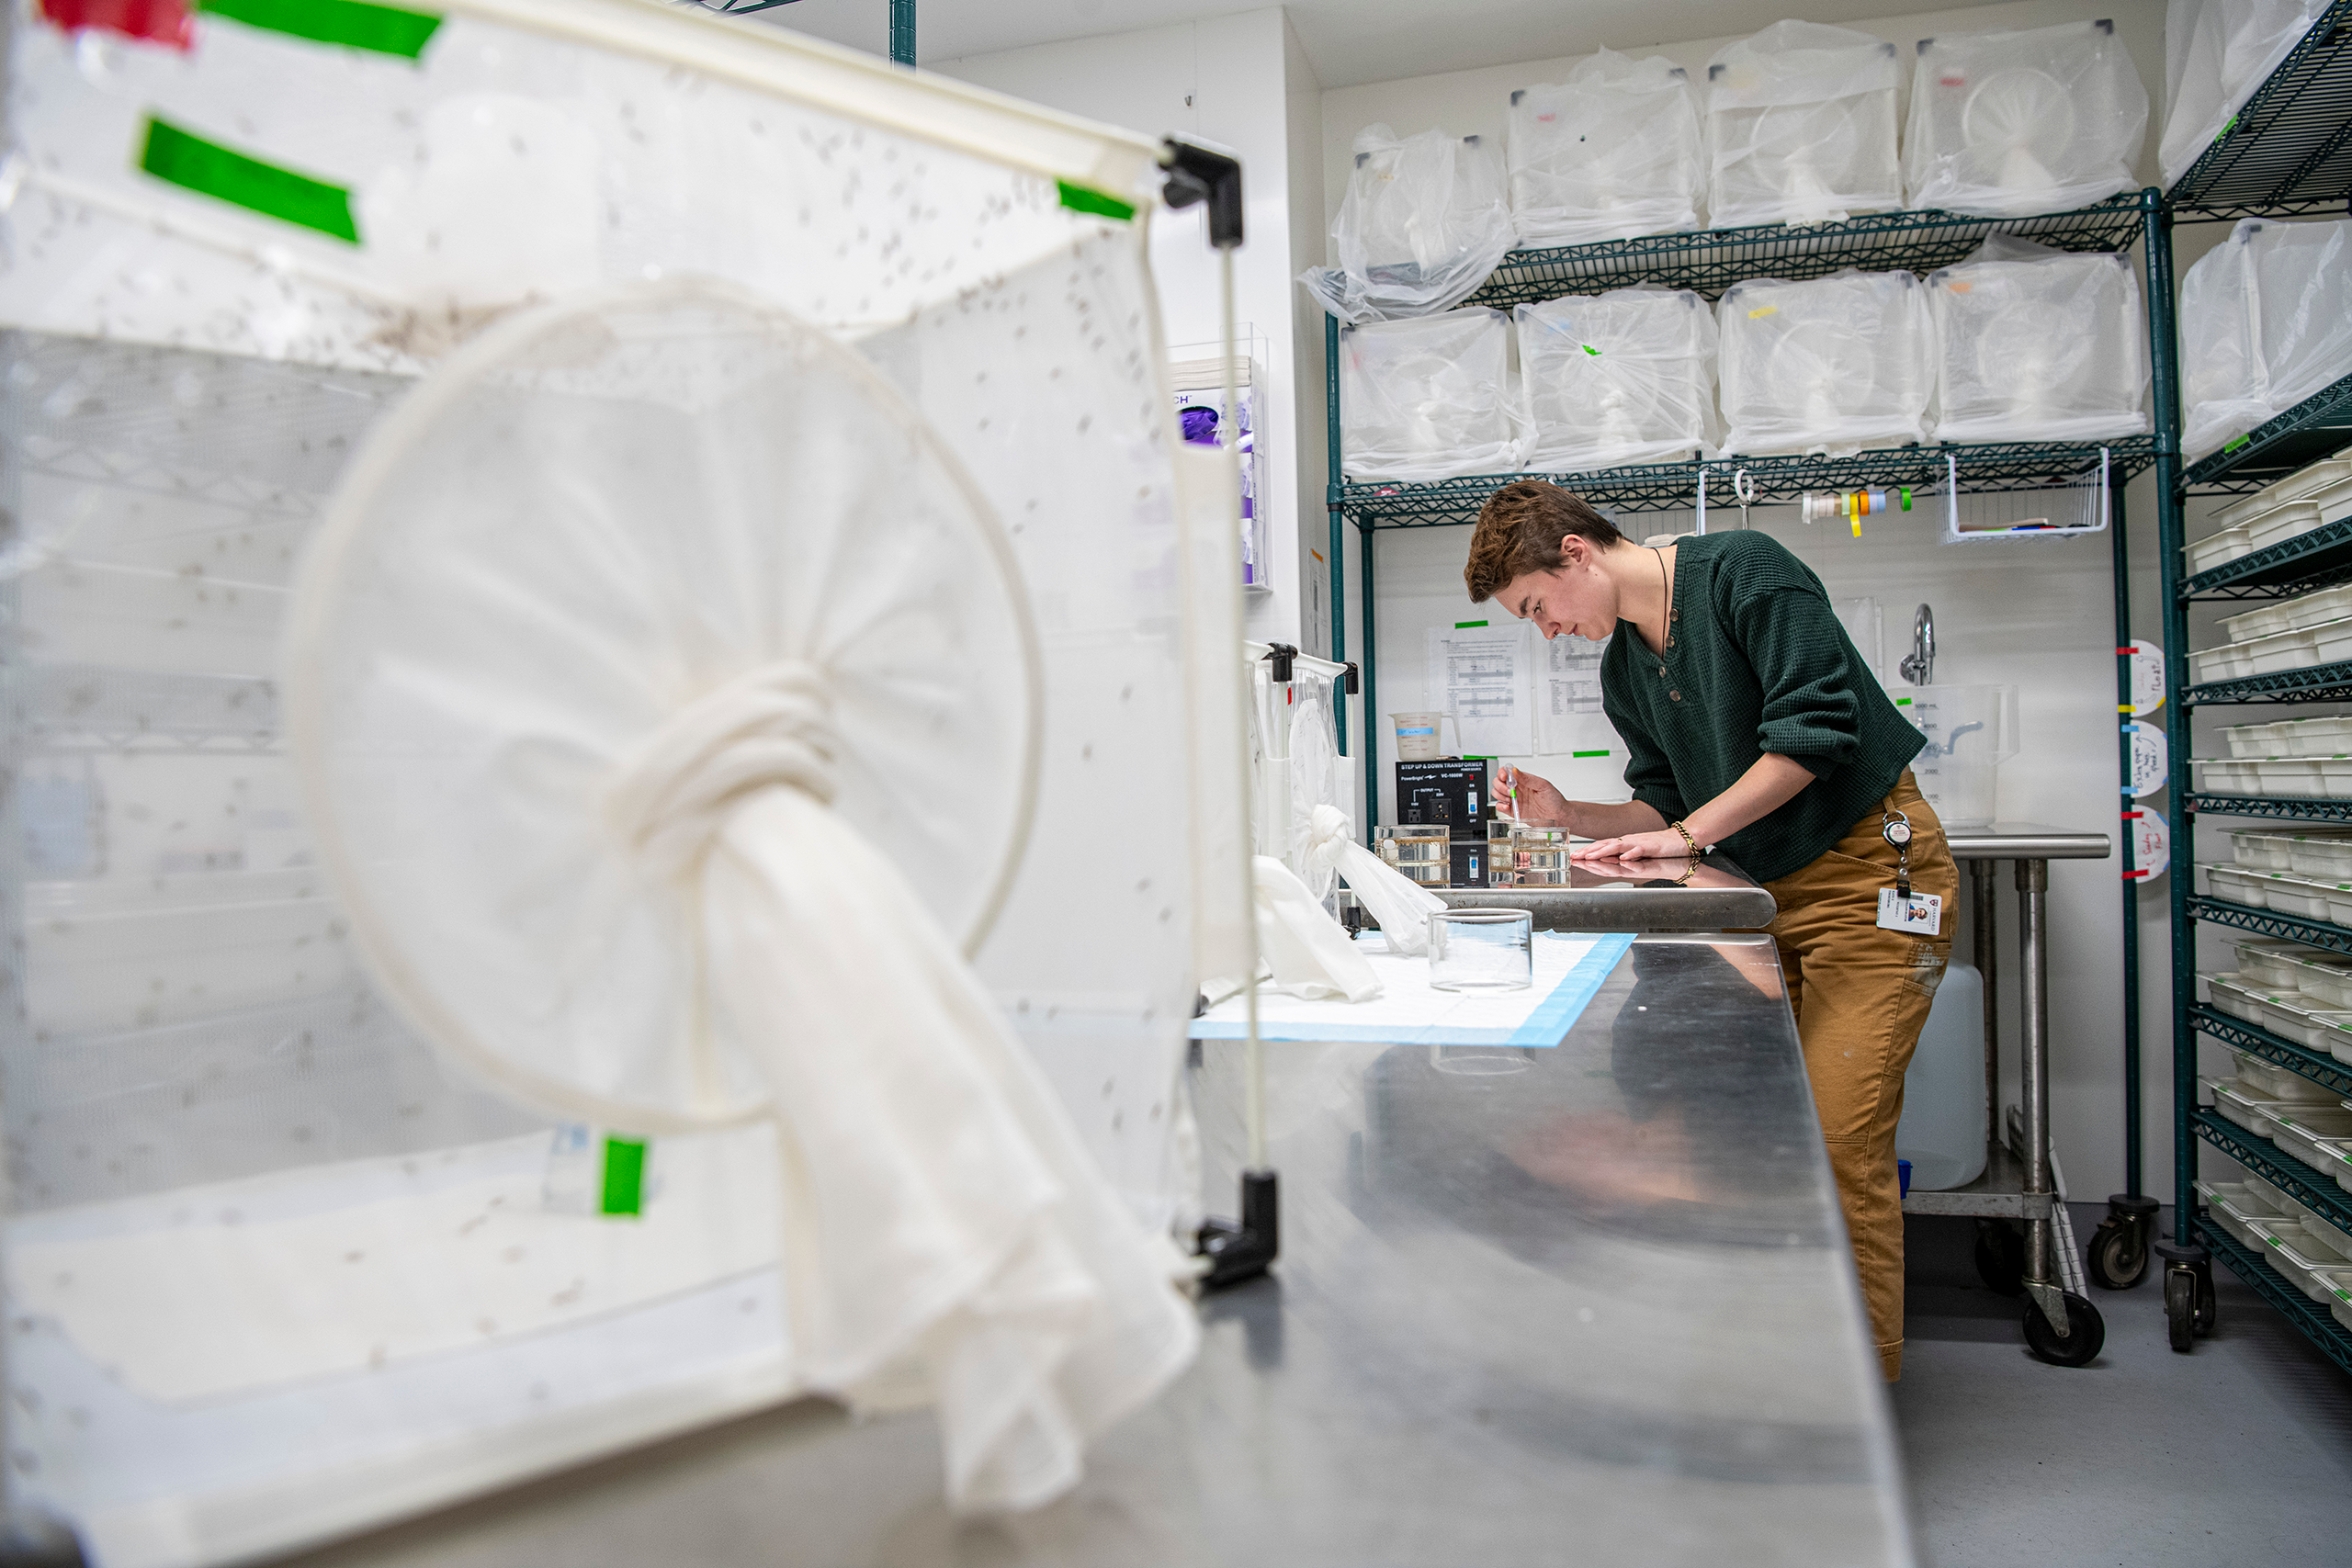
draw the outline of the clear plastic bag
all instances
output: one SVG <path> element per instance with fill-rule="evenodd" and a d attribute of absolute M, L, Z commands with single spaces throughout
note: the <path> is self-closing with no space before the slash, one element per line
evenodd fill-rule
<path fill-rule="evenodd" d="M 1894 45 L 1856 30 L 1786 19 L 1717 51 L 1709 63 L 1706 127 L 1710 164 L 1709 213 L 1714 228 L 1842 220 L 1856 212 L 1898 209 L 1902 205 L 1895 112 L 1899 71 Z"/>
<path fill-rule="evenodd" d="M 1713 446 L 1717 435 L 1714 390 L 1718 329 L 1705 300 L 1695 293 L 1645 287 L 1519 306 L 1513 313 L 1521 363 L 1522 466 L 1531 469 L 1570 472 L 1673 460 Z"/>
<path fill-rule="evenodd" d="M 1920 280 L 1909 271 L 1866 273 L 1849 268 L 1822 278 L 1795 282 L 1759 278 L 1738 283 L 1724 293 L 1717 308 L 1721 404 L 1728 425 L 1724 451 L 1746 454 L 1826 452 L 1833 456 L 1922 442 L 1930 421 L 1935 378 L 1934 329 Z"/>
<path fill-rule="evenodd" d="M 1340 333 L 1341 414 L 1345 472 L 1351 478 L 1425 480 L 1514 470 L 1520 463 L 1509 377 L 1510 322 L 1498 310 L 1475 307 L 1419 319 L 1348 327 Z"/>
<path fill-rule="evenodd" d="M 2138 185 L 2134 169 L 2146 135 L 2147 93 L 2110 20 L 2096 20 L 2027 30 L 1941 35 L 1918 43 L 1904 152 L 1908 206 L 2006 218 L 2055 212 L 2085 207 Z"/>
<path fill-rule="evenodd" d="M 2188 270 L 2181 288 L 2180 334 L 2184 407 L 2183 451 L 2193 459 L 2211 452 L 2352 372 L 2352 220 L 2291 223 L 2252 219 L 2240 221 L 2228 239 Z"/>
<path fill-rule="evenodd" d="M 1351 184 L 1331 231 L 1339 266 L 1307 270 L 1299 279 L 1329 313 L 1349 323 L 1402 320 L 1448 310 L 1476 290 L 1516 243 L 1501 163 L 1478 137 L 1456 138 L 1436 130 L 1399 140 L 1386 125 L 1374 124 L 1358 133 Z"/>
<path fill-rule="evenodd" d="M 1521 245 L 1569 245 L 1695 229 L 1707 173 L 1697 101 L 1685 70 L 1658 56 L 1637 60 L 1604 49 L 1575 66 L 1561 84 L 1517 89 L 1510 98 L 1509 156 L 1510 201 Z"/>
<path fill-rule="evenodd" d="M 2135 268 L 2127 254 L 2064 253 L 2009 236 L 1995 235 L 1964 262 L 1929 276 L 1927 293 L 1937 330 L 1939 362 L 1937 438 L 1943 441 L 2097 440 L 2145 433 L 2151 425 L 2143 406 L 2150 380 L 2141 296 Z"/>
<path fill-rule="evenodd" d="M 2169 0 L 2166 19 L 2167 110 L 2158 154 L 2163 181 L 2167 187 L 2179 179 L 2227 127 L 2252 95 L 2301 39 L 2327 6 L 2327 0 Z"/>

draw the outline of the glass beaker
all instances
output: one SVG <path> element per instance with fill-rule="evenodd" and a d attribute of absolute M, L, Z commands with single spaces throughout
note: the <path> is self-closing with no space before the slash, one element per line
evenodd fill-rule
<path fill-rule="evenodd" d="M 1927 742 L 1911 765 L 1920 791 L 1947 827 L 1987 825 L 1995 820 L 1996 766 L 2018 752 L 2018 687 L 2003 683 L 1902 687 L 1893 693 L 1899 711 L 1925 735 Z"/>
<path fill-rule="evenodd" d="M 1416 883 L 1425 886 L 1444 887 L 1451 886 L 1450 830 L 1442 824 L 1383 826 L 1375 828 L 1375 847 L 1382 859 Z"/>
<path fill-rule="evenodd" d="M 1441 991 L 1480 991 L 1526 988 L 1532 985 L 1532 912 L 1523 909 L 1466 908 L 1432 911 L 1430 917 L 1429 959 L 1431 987 Z"/>

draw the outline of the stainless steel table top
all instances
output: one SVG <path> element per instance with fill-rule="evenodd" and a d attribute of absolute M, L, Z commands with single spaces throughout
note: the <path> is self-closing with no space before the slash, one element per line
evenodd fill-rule
<path fill-rule="evenodd" d="M 1773 919 L 1778 908 L 1771 895 L 1726 857 L 1717 853 L 1693 864 L 1684 860 L 1579 863 L 1572 868 L 1567 888 L 1536 887 L 1433 889 L 1453 908 L 1515 908 L 1532 910 L 1537 930 L 1575 931 L 1703 931 L 1759 930 Z"/>
<path fill-rule="evenodd" d="M 314 1567 L 508 1568 L 515 1562 L 759 1564 L 1097 1568 L 1486 1568 L 1562 1562 L 1810 1568 L 1914 1562 L 1890 1420 L 1771 945 L 1767 939 L 1646 937 L 1631 949 L 1560 1047 L 1533 1050 L 1279 1044 L 1267 1048 L 1272 1156 L 1283 1180 L 1283 1252 L 1275 1275 L 1204 1302 L 1202 1358 L 1165 1395 L 1097 1441 L 1077 1494 L 1034 1515 L 959 1522 L 943 1508 L 934 1428 L 922 1415 L 852 1423 L 808 1402 L 303 1558 Z M 1239 1045 L 1214 1041 L 1194 1075 L 1213 1208 L 1231 1202 L 1241 1144 Z"/>
<path fill-rule="evenodd" d="M 2110 839 L 2102 833 L 2021 822 L 1998 822 L 1992 825 L 1945 829 L 1947 841 L 1955 859 L 2106 859 L 2113 852 Z"/>

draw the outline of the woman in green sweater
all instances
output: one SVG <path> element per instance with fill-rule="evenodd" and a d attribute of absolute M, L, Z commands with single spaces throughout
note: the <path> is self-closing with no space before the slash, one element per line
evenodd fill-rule
<path fill-rule="evenodd" d="M 1609 643 L 1600 666 L 1604 712 L 1628 748 L 1628 803 L 1570 802 L 1544 779 L 1508 768 L 1501 781 L 1523 819 L 1594 839 L 1580 858 L 1693 858 L 1719 846 L 1773 893 L 1780 911 L 1771 924 L 1885 1376 L 1899 1376 L 1903 1336 L 1903 1238 L 1894 1145 L 1905 1074 L 1947 960 L 1958 877 L 1939 825 L 1907 769 L 1925 739 L 1896 712 L 1847 637 L 1816 576 L 1778 542 L 1753 531 L 1693 536 L 1657 551 L 1633 544 L 1575 495 L 1542 481 L 1515 481 L 1488 498 L 1475 532 L 1464 575 L 1473 602 L 1493 600 L 1550 637 L 1569 633 Z M 1906 880 L 1913 899 L 1880 897 Z"/>

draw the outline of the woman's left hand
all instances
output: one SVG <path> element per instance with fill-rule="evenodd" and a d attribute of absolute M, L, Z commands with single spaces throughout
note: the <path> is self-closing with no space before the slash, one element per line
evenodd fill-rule
<path fill-rule="evenodd" d="M 1589 843 L 1571 846 L 1571 858 L 1577 860 L 1613 859 L 1617 860 L 1690 859 L 1690 848 L 1680 834 L 1669 829 L 1600 840 Z"/>

